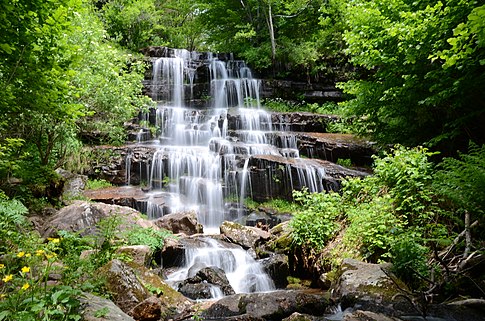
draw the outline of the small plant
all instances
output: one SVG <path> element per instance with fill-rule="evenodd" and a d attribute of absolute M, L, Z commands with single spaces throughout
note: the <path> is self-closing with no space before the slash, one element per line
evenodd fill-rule
<path fill-rule="evenodd" d="M 352 166 L 352 162 L 351 159 L 347 159 L 339 158 L 336 163 L 339 165 L 346 167 L 350 167 Z"/>
<path fill-rule="evenodd" d="M 89 179 L 86 184 L 86 189 L 90 190 L 94 190 L 110 187 L 113 185 L 111 183 L 103 179 L 95 179 L 93 180 Z"/>
<path fill-rule="evenodd" d="M 102 307 L 104 308 L 101 308 L 95 311 L 94 316 L 97 318 L 104 318 L 108 315 L 109 311 L 110 310 L 106 307 Z"/>
<path fill-rule="evenodd" d="M 175 237 L 170 231 L 162 229 L 158 230 L 151 228 L 145 228 L 138 226 L 134 226 L 127 231 L 123 233 L 124 238 L 127 245 L 145 245 L 149 246 L 152 251 L 160 250 L 163 246 L 166 238 Z"/>

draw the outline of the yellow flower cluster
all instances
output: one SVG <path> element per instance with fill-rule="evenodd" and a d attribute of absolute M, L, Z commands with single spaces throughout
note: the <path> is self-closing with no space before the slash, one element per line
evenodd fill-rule
<path fill-rule="evenodd" d="M 6 283 L 12 280 L 13 279 L 13 275 L 11 274 L 6 275 L 3 279 L 2 277 L 2 281 L 4 281 Z"/>

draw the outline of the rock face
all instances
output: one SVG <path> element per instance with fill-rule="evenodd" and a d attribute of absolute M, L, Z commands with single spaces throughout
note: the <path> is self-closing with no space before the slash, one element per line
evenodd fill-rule
<path fill-rule="evenodd" d="M 347 134 L 321 133 L 312 133 L 306 132 L 297 134 L 298 147 L 300 154 L 310 158 L 317 158 L 330 161 L 335 163 L 340 159 L 350 159 L 353 165 L 361 166 L 367 165 L 368 166 L 372 164 L 372 157 L 376 152 L 372 143 L 358 138 L 353 135 Z"/>
<path fill-rule="evenodd" d="M 45 238 L 57 236 L 57 231 L 62 230 L 73 232 L 80 232 L 81 236 L 95 233 L 97 229 L 96 224 L 102 219 L 115 215 L 121 217 L 123 221 L 122 224 L 128 226 L 135 224 L 145 227 L 157 228 L 152 222 L 142 218 L 139 212 L 131 208 L 121 206 L 98 203 L 91 203 L 83 201 L 76 201 L 70 205 L 63 208 L 47 220 L 40 230 L 41 235 Z"/>
<path fill-rule="evenodd" d="M 270 233 L 266 232 L 259 228 L 255 227 L 248 226 L 244 226 L 238 223 L 225 221 L 220 227 L 220 232 L 228 239 L 232 242 L 241 246 L 247 249 L 251 248 L 255 248 L 257 244 L 270 238 Z"/>
<path fill-rule="evenodd" d="M 296 312 L 322 316 L 328 305 L 328 300 L 321 294 L 312 294 L 295 291 L 280 291 L 267 293 L 239 294 L 228 296 L 218 301 L 202 313 L 202 318 L 213 319 L 236 320 L 280 320 Z"/>
<path fill-rule="evenodd" d="M 85 188 L 88 177 L 84 175 L 75 174 L 70 172 L 63 169 L 56 169 L 56 173 L 62 177 L 64 181 L 64 184 L 62 194 L 62 200 L 68 200 L 74 197 L 81 196 Z"/>
<path fill-rule="evenodd" d="M 285 288 L 288 284 L 287 277 L 290 275 L 289 270 L 288 257 L 283 254 L 276 254 L 267 258 L 260 260 L 264 270 L 271 278 L 275 284 L 276 288 L 281 289 Z"/>
<path fill-rule="evenodd" d="M 80 298 L 81 305 L 81 309 L 80 313 L 82 321 L 102 321 L 106 320 L 115 321 L 136 321 L 133 318 L 124 312 L 110 300 L 99 297 L 88 293 L 84 293 Z M 103 311 L 105 309 L 106 313 L 99 316 L 96 316 L 99 311 Z"/>
<path fill-rule="evenodd" d="M 197 217 L 195 212 L 177 212 L 179 213 L 168 214 L 158 219 L 153 223 L 158 227 L 166 229 L 173 232 L 175 234 L 184 233 L 182 234 L 191 235 L 201 233 L 203 233 L 203 228 L 201 224 L 197 222 Z"/>
<path fill-rule="evenodd" d="M 354 259 L 344 259 L 341 268 L 342 273 L 335 285 L 333 285 L 331 291 L 333 298 L 341 303 L 343 309 L 354 306 L 356 303 L 364 310 L 368 310 L 376 312 L 395 313 L 400 310 L 411 308 L 404 302 L 394 297 L 402 293 L 394 281 L 384 271 L 388 271 L 391 265 L 365 263 Z M 407 288 L 404 284 L 398 284 L 403 289 Z"/>
<path fill-rule="evenodd" d="M 345 177 L 363 177 L 368 176 L 368 173 L 347 168 L 328 161 L 316 159 L 292 158 L 286 158 L 281 156 L 269 155 L 258 155 L 250 158 L 249 163 L 249 174 L 252 182 L 259 182 L 252 185 L 252 191 L 253 199 L 257 201 L 264 201 L 276 198 L 281 198 L 292 199 L 292 194 L 293 190 L 300 190 L 307 185 L 310 192 L 315 192 L 324 190 L 329 191 L 336 191 L 340 189 L 340 180 Z"/>

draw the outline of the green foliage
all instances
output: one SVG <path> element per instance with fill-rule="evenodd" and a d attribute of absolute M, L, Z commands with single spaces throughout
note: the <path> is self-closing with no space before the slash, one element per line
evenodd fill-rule
<path fill-rule="evenodd" d="M 422 224 L 426 224 L 430 218 L 434 216 L 432 202 L 433 193 L 429 187 L 432 181 L 432 163 L 427 159 L 435 153 L 428 152 L 426 148 L 419 147 L 412 149 L 407 149 L 402 146 L 396 146 L 391 153 L 384 153 L 383 157 L 374 159 L 375 163 L 374 168 L 374 174 L 384 186 L 389 189 L 389 193 L 395 200 L 396 207 L 395 211 L 406 220 L 409 224 L 418 226 Z"/>
<path fill-rule="evenodd" d="M 124 233 L 124 238 L 127 245 L 145 245 L 149 246 L 152 251 L 162 250 L 165 240 L 170 237 L 175 237 L 170 231 L 162 229 L 158 230 L 151 228 L 145 228 L 138 226 L 134 226 Z"/>
<path fill-rule="evenodd" d="M 75 62 L 72 66 L 75 73 L 72 84 L 76 89 L 73 99 L 85 108 L 87 115 L 76 123 L 80 126 L 81 132 L 97 132 L 101 137 L 101 143 L 110 143 L 121 144 L 126 140 L 122 122 L 133 117 L 139 110 L 152 104 L 149 98 L 141 94 L 145 67 L 140 56 L 128 53 L 113 43 L 107 41 L 107 34 L 92 7 L 86 4 L 82 9 L 79 15 L 75 16 L 72 23 L 76 31 L 64 39 L 68 44 L 78 50 L 71 53 Z"/>
<path fill-rule="evenodd" d="M 6 253 L 19 242 L 21 238 L 21 233 L 18 232 L 27 226 L 27 221 L 25 215 L 28 211 L 26 207 L 18 200 L 10 200 L 0 191 L 0 255 Z"/>
<path fill-rule="evenodd" d="M 483 7 L 478 7 L 479 1 L 458 1 L 442 2 L 427 1 L 415 2 L 402 0 L 350 1 L 345 12 L 345 19 L 348 25 L 344 38 L 348 46 L 346 50 L 353 63 L 369 71 L 362 80 L 347 82 L 339 86 L 353 98 L 344 103 L 363 125 L 360 129 L 361 134 L 372 133 L 374 139 L 382 143 L 399 143 L 409 146 L 428 144 L 452 153 L 470 139 L 483 142 L 484 103 L 484 75 L 482 42 L 483 36 Z"/>
<path fill-rule="evenodd" d="M 50 286 L 45 286 L 51 273 L 63 273 L 59 266 L 58 257 L 56 253 L 59 243 L 59 239 L 53 239 L 47 243 L 43 243 L 39 237 L 26 229 L 21 231 L 17 230 L 16 243 L 11 243 L 7 252 L 2 255 L 2 262 L 0 266 L 0 274 L 3 282 L 0 293 L 0 320 L 80 320 L 78 309 L 80 305 L 78 298 L 81 291 L 69 285 L 61 284 Z"/>
<path fill-rule="evenodd" d="M 425 244 L 426 244 L 425 240 L 422 240 L 420 235 L 411 231 L 399 234 L 399 237 L 394 239 L 391 245 L 390 250 L 393 265 L 392 270 L 400 279 L 413 288 L 419 288 L 422 284 L 422 277 L 428 277 L 429 274 L 428 257 L 430 250 Z"/>
<path fill-rule="evenodd" d="M 463 211 L 467 211 L 477 218 L 482 218 L 485 212 L 484 203 L 485 205 L 485 145 L 479 146 L 470 142 L 469 151 L 467 154 L 461 153 L 457 159 L 451 158 L 446 158 L 439 165 L 439 169 L 434 176 L 433 186 L 436 193 L 442 195 L 452 202 L 454 210 L 459 212 Z"/>
<path fill-rule="evenodd" d="M 347 209 L 346 212 L 349 224 L 344 237 L 344 243 L 349 247 L 357 248 L 363 257 L 368 260 L 374 262 L 380 259 L 385 259 L 390 257 L 389 251 L 393 243 L 398 237 L 403 227 L 403 222 L 396 214 L 393 209 L 393 199 L 388 195 L 383 196 L 374 198 L 369 202 L 363 202 Z"/>
<path fill-rule="evenodd" d="M 86 184 L 86 189 L 90 190 L 94 190 L 110 187 L 113 185 L 111 183 L 105 180 L 101 179 L 89 179 Z"/>
<path fill-rule="evenodd" d="M 341 198 L 339 194 L 335 193 L 310 193 L 306 190 L 293 192 L 294 199 L 301 204 L 302 210 L 295 214 L 293 218 L 290 222 L 290 226 L 292 229 L 292 238 L 297 245 L 304 245 L 320 249 L 333 237 L 340 227 L 337 220 L 343 213 L 343 209 L 341 206 Z"/>

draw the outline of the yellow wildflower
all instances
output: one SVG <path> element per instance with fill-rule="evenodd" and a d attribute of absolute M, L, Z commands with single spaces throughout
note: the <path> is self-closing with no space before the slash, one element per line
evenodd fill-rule
<path fill-rule="evenodd" d="M 25 257 L 25 253 L 26 252 L 22 251 L 18 253 L 17 256 L 19 258 L 23 257 L 24 255 Z"/>
<path fill-rule="evenodd" d="M 10 275 L 6 275 L 2 280 L 5 282 L 8 282 L 12 280 L 13 279 L 13 275 L 12 274 L 8 274 Z"/>
<path fill-rule="evenodd" d="M 25 266 L 24 267 L 23 266 L 21 270 L 23 273 L 27 273 L 30 272 L 30 267 Z"/>
<path fill-rule="evenodd" d="M 51 242 L 54 243 L 59 243 L 60 241 L 60 239 L 58 238 L 55 238 L 51 239 Z"/>
<path fill-rule="evenodd" d="M 25 283 L 22 287 L 21 289 L 23 290 L 27 290 L 30 286 L 28 283 Z"/>
<path fill-rule="evenodd" d="M 1 269 L 5 268 L 5 265 L 0 263 L 0 269 Z"/>
<path fill-rule="evenodd" d="M 6 294 L 0 294 L 0 299 L 2 299 L 6 297 Z"/>
<path fill-rule="evenodd" d="M 32 256 L 31 255 L 30 253 L 26 253 L 25 256 L 26 257 L 28 258 Z"/>
<path fill-rule="evenodd" d="M 36 256 L 40 256 L 44 254 L 46 252 L 43 250 L 37 250 L 36 252 Z"/>

